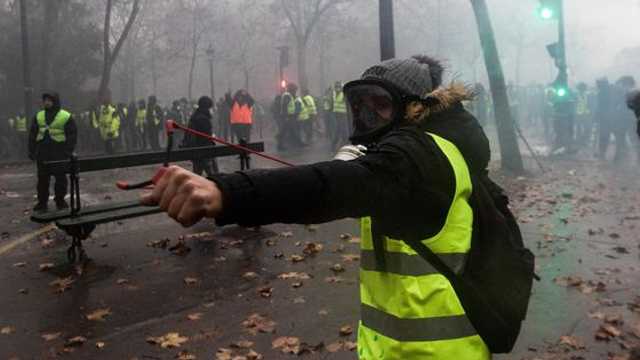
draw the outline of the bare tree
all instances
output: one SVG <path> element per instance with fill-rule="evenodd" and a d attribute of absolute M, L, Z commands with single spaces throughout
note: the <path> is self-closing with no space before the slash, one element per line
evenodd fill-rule
<path fill-rule="evenodd" d="M 111 71 L 119 53 L 134 23 L 140 8 L 140 0 L 133 0 L 132 6 L 123 29 L 119 36 L 114 36 L 116 37 L 115 45 L 112 49 L 112 31 L 111 22 L 114 0 L 107 0 L 106 2 L 104 26 L 103 31 L 103 66 L 102 75 L 98 92 L 98 99 L 102 101 L 110 96 L 108 89 L 111 75 Z"/>
<path fill-rule="evenodd" d="M 502 167 L 515 172 L 521 172 L 524 170 L 522 160 L 517 141 L 513 119 L 510 109 L 506 89 L 504 76 L 496 44 L 489 13 L 485 0 L 471 0 L 472 5 L 476 19 L 480 41 L 482 46 L 492 94 L 494 102 L 496 125 L 500 148 Z"/>
<path fill-rule="evenodd" d="M 308 43 L 315 28 L 318 22 L 329 9 L 343 3 L 345 3 L 349 0 L 309 0 L 305 1 L 295 0 L 281 0 L 281 6 L 286 15 L 296 41 L 297 66 L 298 70 L 298 79 L 301 88 L 308 88 L 308 81 L 306 67 L 306 59 Z"/>
<path fill-rule="evenodd" d="M 31 82 L 31 69 L 29 51 L 29 43 L 27 17 L 27 0 L 20 0 L 20 21 L 21 27 L 22 49 L 24 95 L 25 116 L 31 117 L 33 115 L 32 110 L 32 96 L 33 90 Z"/>
<path fill-rule="evenodd" d="M 59 0 L 44 0 L 43 13 L 43 19 L 47 19 L 43 22 L 42 33 L 42 39 L 40 57 L 40 75 L 39 73 L 40 86 L 43 90 L 49 87 L 49 75 L 50 65 L 52 62 L 50 58 L 51 39 L 54 38 L 53 33 L 58 27 L 58 18 L 60 6 L 61 5 Z"/>

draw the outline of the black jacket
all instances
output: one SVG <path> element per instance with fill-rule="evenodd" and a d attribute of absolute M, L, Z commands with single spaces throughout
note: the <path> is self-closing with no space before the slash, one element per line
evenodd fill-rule
<path fill-rule="evenodd" d="M 208 109 L 205 110 L 198 108 L 191 116 L 189 120 L 188 127 L 194 130 L 208 134 L 212 133 L 211 115 Z M 194 136 L 186 132 L 183 142 L 183 147 L 189 147 L 210 146 L 214 144 L 207 139 L 200 137 Z"/>
<path fill-rule="evenodd" d="M 29 136 L 29 157 L 34 160 L 43 161 L 63 160 L 68 158 L 73 152 L 75 148 L 77 140 L 77 126 L 72 115 L 64 127 L 66 141 L 61 143 L 53 141 L 47 132 L 42 140 L 38 142 L 36 140 L 39 129 L 36 119 L 37 115 L 32 118 Z M 54 99 L 54 105 L 52 108 L 45 110 L 45 121 L 48 125 L 52 123 L 61 108 L 58 94 L 51 94 Z"/>
<path fill-rule="evenodd" d="M 369 216 L 374 217 L 386 235 L 398 238 L 426 238 L 435 235 L 443 225 L 455 192 L 455 177 L 450 163 L 431 137 L 425 134 L 427 130 L 454 142 L 473 168 L 485 172 L 489 157 L 489 145 L 482 129 L 474 118 L 458 104 L 450 110 L 432 119 L 433 123 L 421 129 L 417 126 L 408 126 L 394 130 L 384 136 L 376 147 L 371 149 L 366 155 L 351 161 L 329 161 L 308 165 L 272 170 L 254 170 L 232 174 L 220 174 L 212 177 L 223 193 L 223 212 L 216 220 L 219 225 L 235 223 L 248 226 L 264 225 L 277 222 L 306 224 L 326 222 L 342 218 Z"/>

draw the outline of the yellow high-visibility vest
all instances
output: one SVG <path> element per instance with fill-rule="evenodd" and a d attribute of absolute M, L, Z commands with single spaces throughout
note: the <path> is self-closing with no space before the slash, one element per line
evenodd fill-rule
<path fill-rule="evenodd" d="M 26 116 L 17 116 L 15 122 L 15 128 L 17 132 L 27 132 L 27 120 Z"/>
<path fill-rule="evenodd" d="M 36 141 L 39 142 L 43 140 L 47 131 L 51 139 L 56 142 L 66 142 L 66 137 L 64 129 L 71 116 L 71 114 L 65 110 L 59 110 L 51 124 L 47 125 L 46 120 L 45 111 L 43 110 L 37 113 L 36 118 L 37 123 L 38 127 L 38 133 L 36 137 Z"/>
<path fill-rule="evenodd" d="M 450 282 L 402 240 L 384 237 L 385 269 L 381 268 L 376 260 L 372 237 L 372 218 L 361 218 L 361 261 L 360 270 L 361 316 L 358 334 L 358 353 L 360 359 L 443 359 L 488 360 L 491 356 L 489 350 L 470 322 Z M 444 225 L 437 235 L 422 241 L 426 245 L 457 273 L 463 268 L 471 243 L 473 223 L 473 212 L 469 203 L 472 187 L 469 171 L 464 158 L 454 144 L 434 134 L 429 134 L 433 139 L 452 165 L 456 181 L 455 193 Z"/>
<path fill-rule="evenodd" d="M 346 105 L 344 97 L 344 92 L 340 91 L 341 92 L 335 92 L 334 90 L 333 95 L 333 112 L 336 113 L 345 113 L 347 112 Z"/>
<path fill-rule="evenodd" d="M 317 111 L 315 102 L 314 98 L 310 95 L 306 95 L 301 99 L 302 111 L 299 116 L 299 120 L 304 121 L 308 120 L 313 116 L 317 115 Z"/>

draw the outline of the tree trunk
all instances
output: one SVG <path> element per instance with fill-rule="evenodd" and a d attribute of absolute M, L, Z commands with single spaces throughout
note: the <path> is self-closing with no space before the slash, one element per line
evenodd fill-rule
<path fill-rule="evenodd" d="M 151 68 L 152 84 L 152 91 L 155 96 L 157 93 L 157 87 L 158 77 L 156 63 L 156 49 L 155 45 L 156 37 L 155 31 L 152 35 L 151 48 L 151 55 L 150 64 Z"/>
<path fill-rule="evenodd" d="M 52 34 L 57 28 L 59 8 L 59 4 L 57 0 L 44 0 L 43 12 L 43 25 L 42 32 L 40 58 L 40 72 L 39 76 L 40 86 L 43 90 L 49 88 L 49 76 L 52 60 L 50 54 Z"/>
<path fill-rule="evenodd" d="M 103 66 L 102 75 L 98 92 L 98 100 L 101 102 L 105 100 L 110 100 L 110 96 L 108 88 L 110 81 L 111 71 L 120 50 L 129 33 L 138 13 L 140 0 L 134 0 L 131 12 L 125 26 L 112 52 L 110 44 L 110 28 L 112 5 L 112 0 L 107 0 L 105 15 L 105 19 L 103 31 Z"/>
<path fill-rule="evenodd" d="M 300 90 L 308 88 L 308 82 L 306 70 L 306 57 L 307 45 L 303 38 L 298 38 L 296 42 L 297 60 L 298 75 L 298 79 Z"/>
<path fill-rule="evenodd" d="M 26 118 L 31 118 L 33 115 L 33 108 L 32 95 L 33 89 L 31 81 L 31 69 L 29 51 L 29 49 L 27 15 L 27 0 L 20 0 L 20 13 L 22 49 L 23 74 L 24 96 L 24 110 Z"/>
<path fill-rule="evenodd" d="M 193 83 L 193 79 L 194 71 L 196 63 L 197 47 L 197 43 L 194 39 L 194 41 L 192 45 L 192 49 L 190 67 L 188 77 L 188 99 L 191 100 L 193 99 L 192 94 Z"/>
<path fill-rule="evenodd" d="M 482 46 L 492 94 L 494 101 L 494 107 L 497 131 L 500 148 L 502 167 L 515 172 L 521 172 L 524 170 L 521 156 L 518 145 L 512 116 L 509 105 L 503 73 L 487 6 L 485 0 L 471 0 L 476 19 L 480 40 Z"/>
<path fill-rule="evenodd" d="M 250 75 L 249 70 L 246 68 L 243 69 L 244 77 L 244 88 L 247 92 L 251 92 L 249 90 L 249 81 Z"/>

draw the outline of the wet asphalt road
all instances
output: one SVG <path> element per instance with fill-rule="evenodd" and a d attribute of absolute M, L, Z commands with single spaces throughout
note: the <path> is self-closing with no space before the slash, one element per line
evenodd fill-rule
<path fill-rule="evenodd" d="M 30 166 L 0 169 L 0 212 L 2 239 L 0 243 L 0 330 L 0 358 L 32 359 L 49 358 L 94 359 L 171 359 L 193 355 L 200 359 L 213 359 L 221 348 L 231 349 L 235 355 L 246 355 L 249 347 L 268 359 L 297 357 L 272 348 L 272 342 L 282 336 L 297 337 L 305 350 L 300 356 L 311 359 L 355 359 L 356 353 L 345 348 L 330 353 L 337 341 L 355 341 L 355 332 L 342 336 L 339 329 L 347 324 L 356 329 L 358 316 L 357 259 L 358 249 L 357 222 L 349 219 L 320 225 L 316 228 L 279 224 L 256 229 L 233 227 L 217 228 L 209 221 L 186 230 L 160 214 L 99 226 L 84 246 L 92 260 L 80 277 L 65 261 L 67 238 L 58 229 L 29 237 L 42 226 L 28 222 L 35 179 Z M 640 189 L 636 167 L 619 168 L 585 159 L 545 161 L 551 172 L 521 179 L 501 179 L 509 190 L 514 208 L 520 219 L 527 244 L 537 255 L 537 270 L 542 279 L 535 287 L 529 314 L 514 354 L 496 358 L 557 359 L 567 358 L 602 359 L 611 354 L 624 354 L 639 342 L 631 328 L 640 321 L 640 315 L 629 306 L 639 294 L 637 226 L 640 220 Z M 136 194 L 113 191 L 115 179 L 143 179 L 153 173 L 153 168 L 87 174 L 82 177 L 83 198 L 88 204 L 135 198 Z M 624 319 L 617 327 L 622 333 L 608 341 L 596 341 L 594 335 L 604 320 L 592 314 L 619 315 Z M 243 322 L 254 312 L 276 322 L 273 332 L 251 334 Z M 298 163 L 327 159 L 330 154 L 317 145 L 309 150 L 315 155 L 283 153 L 283 158 Z M 148 342 L 147 337 L 158 337 L 174 332 L 188 339 L 178 348 L 165 348 Z M 562 335 L 576 336 L 585 344 L 584 350 L 557 344 Z M 561 286 L 554 279 L 568 276 L 578 277 L 583 281 L 581 287 Z M 58 294 L 51 281 L 70 276 L 73 281 L 68 289 Z M 183 255 L 169 250 L 182 236 L 189 251 Z M 288 272 L 308 273 L 309 279 L 282 279 L 277 276 Z M 236 159 L 226 159 L 220 163 L 226 172 L 237 168 Z M 315 255 L 304 255 L 307 243 L 323 246 Z M 110 313 L 102 320 L 88 320 L 98 309 Z M 86 339 L 82 345 L 70 346 L 67 340 L 79 336 Z M 166 248 L 151 246 L 164 239 L 170 240 Z M 52 263 L 54 267 L 40 272 L 40 264 Z M 292 255 L 306 256 L 301 262 L 292 261 Z M 257 159 L 254 166 L 274 166 Z M 604 284 L 590 290 L 588 281 Z M 340 235 L 348 233 L 357 236 L 341 239 Z M 331 270 L 338 263 L 344 272 Z"/>

